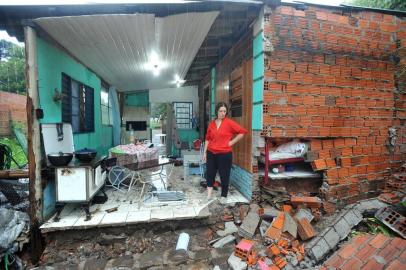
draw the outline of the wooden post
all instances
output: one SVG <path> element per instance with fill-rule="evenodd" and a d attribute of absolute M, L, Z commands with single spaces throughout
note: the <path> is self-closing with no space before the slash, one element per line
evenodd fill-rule
<path fill-rule="evenodd" d="M 28 149 L 29 171 L 29 203 L 30 201 L 29 213 L 31 224 L 30 233 L 31 259 L 34 264 L 38 262 L 42 252 L 41 235 L 39 228 L 42 218 L 43 198 L 41 182 L 41 162 L 42 156 L 40 144 L 40 131 L 39 122 L 36 116 L 35 111 L 39 106 L 37 61 L 36 31 L 30 26 L 25 26 L 24 30 L 25 38 L 26 66 L 25 70 L 26 74 L 27 100 L 27 133 Z"/>

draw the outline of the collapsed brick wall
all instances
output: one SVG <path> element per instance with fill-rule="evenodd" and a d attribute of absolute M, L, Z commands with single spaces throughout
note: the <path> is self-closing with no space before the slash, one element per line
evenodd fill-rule
<path fill-rule="evenodd" d="M 25 127 L 27 122 L 26 117 L 27 119 L 26 108 L 26 96 L 8 92 L 0 91 L 0 136 L 9 136 L 12 132 L 10 125 L 10 121 L 21 123 Z"/>
<path fill-rule="evenodd" d="M 405 162 L 406 148 L 406 19 L 398 23 L 398 27 L 396 35 L 397 41 L 396 45 L 397 45 L 395 57 L 398 62 L 395 73 L 395 83 L 396 85 L 395 96 L 394 128 L 396 128 L 396 139 L 393 146 L 394 160 L 394 165 L 395 170 L 399 168 L 402 162 Z"/>
<path fill-rule="evenodd" d="M 389 139 L 389 128 L 404 120 L 404 110 L 400 112 L 403 116 L 395 115 L 395 77 L 396 63 L 393 55 L 395 51 L 398 25 L 403 23 L 400 18 L 390 15 L 365 11 L 344 13 L 341 9 L 326 9 L 315 7 L 299 10 L 289 6 L 280 6 L 274 9 L 266 7 L 264 14 L 264 32 L 265 62 L 263 120 L 263 128 L 262 135 L 274 138 L 304 138 L 310 140 L 309 161 L 317 160 L 324 172 L 324 180 L 323 195 L 329 200 L 338 200 L 344 203 L 350 203 L 368 197 L 376 196 L 379 189 L 383 188 L 385 176 L 389 174 L 393 159 L 406 159 L 393 154 L 388 147 Z M 404 96 L 401 107 L 404 108 Z"/>

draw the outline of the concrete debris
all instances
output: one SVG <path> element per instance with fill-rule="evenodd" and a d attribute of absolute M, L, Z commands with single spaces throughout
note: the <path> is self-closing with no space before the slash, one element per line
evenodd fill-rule
<path fill-rule="evenodd" d="M 241 260 L 240 258 L 234 255 L 234 254 L 235 253 L 231 254 L 227 261 L 232 270 L 243 270 L 247 269 L 247 265 L 248 266 L 246 262 Z"/>
<path fill-rule="evenodd" d="M 375 217 L 387 226 L 397 233 L 403 238 L 406 239 L 406 219 L 403 215 L 388 207 L 384 207 L 375 213 Z"/>
<path fill-rule="evenodd" d="M 297 225 L 295 221 L 289 213 L 285 213 L 285 220 L 282 232 L 286 232 L 290 233 L 295 239 L 297 236 Z"/>
<path fill-rule="evenodd" d="M 225 229 L 223 230 L 219 230 L 217 231 L 217 235 L 219 235 L 221 237 L 234 233 L 238 231 L 238 227 L 233 223 L 235 222 L 225 222 Z"/>
<path fill-rule="evenodd" d="M 213 246 L 215 248 L 220 248 L 229 243 L 234 241 L 235 239 L 236 238 L 232 235 L 227 235 L 227 236 L 214 243 Z"/>
<path fill-rule="evenodd" d="M 266 220 L 271 220 L 279 215 L 281 211 L 278 210 L 272 207 L 273 208 L 261 208 L 258 210 L 259 216 L 260 214 L 261 219 Z"/>
<path fill-rule="evenodd" d="M 306 250 L 308 250 L 308 254 L 311 258 L 317 262 L 324 258 L 329 252 L 337 246 L 338 242 L 342 240 L 347 237 L 351 230 L 351 228 L 358 224 L 362 219 L 362 214 L 357 209 L 357 208 L 352 206 L 348 209 L 345 209 L 341 214 L 336 217 L 334 222 L 322 232 L 313 240 L 306 244 Z"/>
<path fill-rule="evenodd" d="M 252 211 L 250 211 L 243 221 L 243 223 L 242 224 L 238 230 L 238 234 L 243 237 L 250 239 L 254 236 L 260 220 L 259 216 L 256 212 Z"/>
<path fill-rule="evenodd" d="M 296 216 L 294 216 L 296 220 L 302 220 L 300 219 L 305 218 L 310 222 L 312 221 L 314 217 L 311 212 L 310 210 L 306 209 L 302 209 L 304 208 L 300 209 L 299 209 L 297 213 L 294 215 Z"/>

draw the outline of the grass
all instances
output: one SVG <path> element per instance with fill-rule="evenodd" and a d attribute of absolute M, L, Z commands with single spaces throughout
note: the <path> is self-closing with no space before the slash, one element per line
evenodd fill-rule
<path fill-rule="evenodd" d="M 24 152 L 21 146 L 20 146 L 15 138 L 9 138 L 5 137 L 7 138 L 1 138 L 0 141 L 1 144 L 4 144 L 10 147 L 12 152 L 12 155 L 14 159 L 18 164 L 14 164 L 16 163 L 12 161 L 11 164 L 11 168 L 9 169 L 16 169 L 20 168 L 17 165 L 22 166 L 28 163 L 27 157 L 26 157 Z"/>

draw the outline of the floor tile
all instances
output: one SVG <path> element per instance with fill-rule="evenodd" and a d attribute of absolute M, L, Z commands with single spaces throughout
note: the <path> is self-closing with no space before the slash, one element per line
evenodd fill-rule
<path fill-rule="evenodd" d="M 168 219 L 173 219 L 174 214 L 172 209 L 168 207 L 164 207 L 166 208 L 155 209 L 151 210 L 151 220 L 157 219 L 161 220 Z"/>
<path fill-rule="evenodd" d="M 141 222 L 150 220 L 151 216 L 151 211 L 149 210 L 142 210 L 140 211 L 132 211 L 128 212 L 127 218 L 126 221 L 127 224 Z"/>
<path fill-rule="evenodd" d="M 196 216 L 195 208 L 193 207 L 181 207 L 179 208 L 175 208 L 173 209 L 174 219 L 179 218 L 192 217 Z"/>
<path fill-rule="evenodd" d="M 128 213 L 129 212 L 125 212 L 121 213 L 122 212 L 116 213 L 117 212 L 114 212 L 110 213 L 106 213 L 103 218 L 100 224 L 100 225 L 117 224 L 125 224 Z"/>
<path fill-rule="evenodd" d="M 79 218 L 75 223 L 73 226 L 73 228 L 84 228 L 91 227 L 99 225 L 106 213 L 104 212 L 99 212 L 91 214 L 91 218 L 89 221 L 85 221 L 86 216 L 84 215 L 80 217 Z"/>

